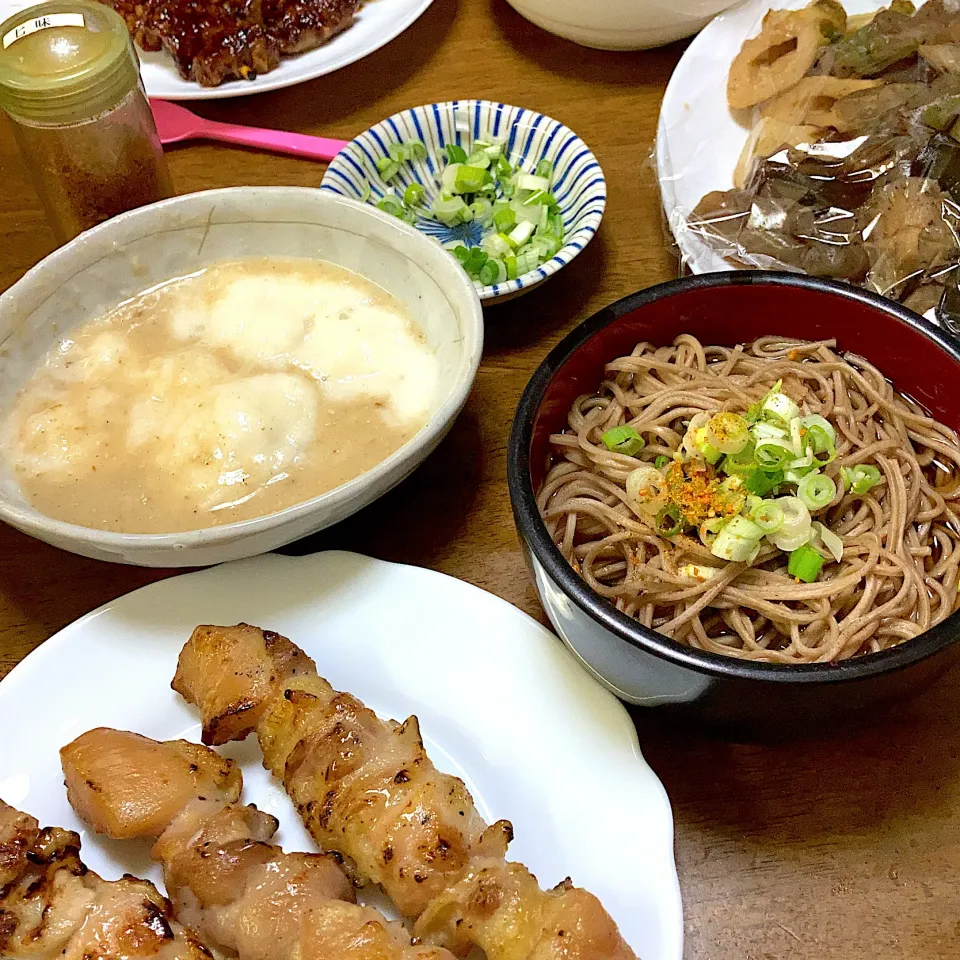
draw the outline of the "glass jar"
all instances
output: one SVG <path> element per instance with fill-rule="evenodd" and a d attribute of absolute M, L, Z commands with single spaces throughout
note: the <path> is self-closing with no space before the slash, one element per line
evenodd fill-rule
<path fill-rule="evenodd" d="M 111 9 L 92 0 L 57 0 L 23 10 L 0 25 L 0 107 L 11 117 L 13 132 L 57 239 L 62 243 L 118 213 L 171 196 L 173 190 L 150 108 L 140 80 L 138 59 L 123 19 Z"/>

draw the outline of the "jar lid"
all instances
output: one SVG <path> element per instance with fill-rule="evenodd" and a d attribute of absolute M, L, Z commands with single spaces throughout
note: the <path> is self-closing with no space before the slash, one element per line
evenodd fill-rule
<path fill-rule="evenodd" d="M 125 22 L 113 9 L 93 0 L 52 0 L 23 10 L 0 24 L 0 107 L 15 118 L 50 125 L 74 124 L 97 116 L 115 107 L 139 83 L 139 64 Z"/>

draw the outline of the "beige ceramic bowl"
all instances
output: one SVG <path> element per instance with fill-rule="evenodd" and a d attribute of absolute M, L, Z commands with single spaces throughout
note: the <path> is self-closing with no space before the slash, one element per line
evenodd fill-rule
<path fill-rule="evenodd" d="M 694 34 L 704 27 L 714 15 L 733 5 L 734 0 L 507 0 L 520 14 L 544 29 L 585 46 L 607 50 L 635 50 L 656 47 Z"/>
<path fill-rule="evenodd" d="M 49 256 L 0 297 L 0 412 L 9 408 L 19 388 L 49 348 L 76 327 L 152 285 L 218 261 L 248 256 L 315 257 L 339 264 L 373 280 L 399 299 L 418 321 L 439 359 L 440 381 L 429 422 L 412 440 L 367 473 L 325 494 L 262 518 L 185 533 L 135 535 L 111 533 L 53 520 L 27 505 L 7 468 L 0 461 L 0 520 L 63 549 L 98 559 L 149 566 L 176 567 L 206 565 L 262 553 L 322 529 L 356 512 L 403 480 L 439 443 L 464 405 L 480 362 L 483 334 L 482 308 L 474 287 L 456 260 L 438 245 L 402 222 L 369 206 L 308 188 L 228 188 L 183 196 L 126 213 L 86 233 Z"/>

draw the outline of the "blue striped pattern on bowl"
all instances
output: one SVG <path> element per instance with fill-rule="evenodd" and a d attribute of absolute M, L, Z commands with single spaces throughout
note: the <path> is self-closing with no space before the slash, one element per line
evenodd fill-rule
<path fill-rule="evenodd" d="M 428 202 L 436 195 L 443 166 L 444 146 L 450 142 L 463 146 L 469 154 L 473 140 L 491 138 L 505 142 L 509 161 L 532 173 L 540 159 L 550 160 L 555 167 L 553 192 L 558 201 L 565 226 L 565 244 L 554 257 L 536 269 L 514 280 L 488 286 L 476 285 L 481 298 L 488 303 L 503 300 L 536 286 L 571 261 L 592 239 L 600 224 L 606 204 L 606 182 L 598 161 L 583 141 L 564 125 L 537 112 L 500 103 L 478 100 L 462 100 L 417 107 L 391 116 L 354 139 L 330 163 L 320 188 L 359 200 L 370 185 L 370 202 L 376 204 L 389 189 L 377 173 L 376 159 L 387 156 L 388 144 L 421 139 L 429 154 L 424 161 L 406 164 L 390 184 L 400 195 L 408 185 L 416 181 L 426 187 Z M 472 223 L 450 228 L 426 218 L 419 218 L 416 227 L 442 243 L 457 240 L 470 247 L 480 242 L 480 227 Z"/>

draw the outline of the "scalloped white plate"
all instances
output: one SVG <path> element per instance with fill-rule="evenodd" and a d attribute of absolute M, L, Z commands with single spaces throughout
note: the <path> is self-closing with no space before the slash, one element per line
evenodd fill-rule
<path fill-rule="evenodd" d="M 486 820 L 509 817 L 517 831 L 510 855 L 529 865 L 546 887 L 568 877 L 599 895 L 641 960 L 682 960 L 682 912 L 672 846 L 672 815 L 664 789 L 642 758 L 632 722 L 621 704 L 589 677 L 551 633 L 505 601 L 458 580 L 420 568 L 391 564 L 350 553 L 328 552 L 300 558 L 266 555 L 174 578 L 143 588 L 89 614 L 42 644 L 0 683 L 0 797 L 51 824 L 79 830 L 86 864 L 109 878 L 128 871 L 160 881 L 158 869 L 148 861 L 146 845 L 116 843 L 85 833 L 66 801 L 57 750 L 86 729 L 101 725 L 132 729 L 151 737 L 200 739 L 196 715 L 169 688 L 181 647 L 197 623 L 247 621 L 285 633 L 306 650 L 334 686 L 353 692 L 384 717 L 419 716 L 427 748 L 439 766 L 464 778 Z M 245 798 L 281 819 L 280 841 L 289 849 L 314 849 L 287 798 L 262 768 L 253 738 L 228 751 L 244 765 Z"/>
<path fill-rule="evenodd" d="M 277 68 L 250 81 L 234 80 L 215 87 L 203 87 L 180 77 L 171 58 L 163 52 L 150 53 L 137 49 L 141 64 L 141 73 L 147 94 L 151 97 L 175 100 L 225 99 L 255 94 L 288 87 L 332 73 L 369 55 L 394 39 L 412 25 L 430 6 L 433 0 L 369 0 L 357 14 L 354 23 L 346 30 L 318 48 L 297 56 L 283 59 Z M 0 0 L 0 21 L 40 1 L 36 0 Z"/>

